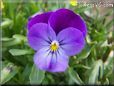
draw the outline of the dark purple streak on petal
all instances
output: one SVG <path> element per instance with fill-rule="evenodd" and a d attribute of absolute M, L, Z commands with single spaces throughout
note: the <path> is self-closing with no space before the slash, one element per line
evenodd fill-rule
<path fill-rule="evenodd" d="M 48 70 L 48 71 L 53 72 L 64 72 L 68 67 L 69 58 L 68 57 L 65 53 L 60 47 L 57 52 L 53 53 L 51 60 L 50 66 Z"/>
<path fill-rule="evenodd" d="M 83 35 L 81 31 L 75 28 L 71 27 L 67 28 L 63 30 L 58 34 L 57 38 L 60 44 L 60 47 L 65 51 L 68 56 L 72 56 L 77 54 L 78 53 L 83 49 L 85 44 Z"/>
<path fill-rule="evenodd" d="M 48 70 L 50 65 L 51 59 L 52 57 L 49 50 L 49 46 L 48 46 L 41 48 L 39 51 L 38 50 L 34 56 L 34 62 L 37 68 L 41 69 L 42 70 Z"/>
<path fill-rule="evenodd" d="M 37 68 L 39 68 L 39 69 L 51 72 L 63 72 L 67 69 L 68 65 L 68 60 L 69 62 L 68 57 L 63 51 L 64 50 L 59 50 L 59 53 L 54 52 L 53 54 L 49 51 L 49 47 L 45 47 L 41 49 L 35 54 L 34 58 L 34 62 Z"/>
<path fill-rule="evenodd" d="M 56 39 L 56 35 L 52 28 L 50 27 L 48 27 L 50 26 L 44 23 L 38 23 L 34 25 L 33 25 L 28 33 L 28 37 L 27 35 L 28 39 L 28 42 L 31 47 L 35 50 L 38 50 L 45 46 L 49 46 L 51 42 L 51 41 Z"/>

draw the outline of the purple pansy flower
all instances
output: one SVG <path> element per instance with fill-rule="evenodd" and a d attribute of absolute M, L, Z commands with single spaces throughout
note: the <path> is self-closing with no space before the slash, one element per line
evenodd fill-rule
<path fill-rule="evenodd" d="M 35 55 L 34 56 L 34 62 L 37 68 L 51 72 L 62 72 L 66 70 L 68 66 L 69 57 L 78 54 L 84 47 L 85 42 L 84 39 L 85 37 L 87 32 L 86 25 L 83 19 L 78 15 L 73 12 L 73 11 L 66 9 L 62 8 L 64 9 L 60 9 L 54 12 L 48 12 L 41 14 L 36 14 L 29 19 L 28 24 L 28 40 L 30 47 L 37 51 Z"/>

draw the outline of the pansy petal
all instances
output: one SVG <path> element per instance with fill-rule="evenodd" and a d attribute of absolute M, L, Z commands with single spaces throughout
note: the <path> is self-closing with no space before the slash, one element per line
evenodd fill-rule
<path fill-rule="evenodd" d="M 48 23 L 48 20 L 50 16 L 53 12 L 46 12 L 41 14 L 37 13 L 29 18 L 27 27 L 30 31 L 30 29 L 34 24 L 39 23 Z"/>
<path fill-rule="evenodd" d="M 62 49 L 59 49 L 57 53 L 56 51 L 52 56 L 53 56 L 51 60 L 50 69 L 48 69 L 48 71 L 53 72 L 63 72 L 68 68 L 68 64 L 69 58 L 68 57 Z"/>
<path fill-rule="evenodd" d="M 49 19 L 49 23 L 54 30 L 55 30 L 56 34 L 57 34 L 62 30 L 65 28 L 69 27 L 73 27 L 78 29 L 82 32 L 85 37 L 87 32 L 85 21 L 84 23 L 84 20 L 80 17 L 82 16 L 78 16 L 80 15 L 74 13 L 73 11 L 66 9 L 62 8 L 64 9 L 60 9 L 56 11 L 51 15 Z"/>
<path fill-rule="evenodd" d="M 63 30 L 58 34 L 57 39 L 59 40 L 60 46 L 66 53 L 68 56 L 72 56 L 80 52 L 83 48 L 85 43 L 84 40 L 84 36 L 83 36 L 81 31 L 75 28 L 71 27 L 70 27 L 68 28 L 67 28 Z M 63 35 L 64 34 L 66 35 Z"/>
<path fill-rule="evenodd" d="M 34 56 L 34 62 L 37 68 L 41 69 L 42 70 L 48 70 L 50 65 L 52 55 L 51 57 L 51 55 L 49 49 L 49 47 L 46 47 L 42 48 L 38 51 L 37 52 Z"/>
<path fill-rule="evenodd" d="M 46 46 L 50 45 L 51 41 L 55 39 L 56 39 L 56 35 L 52 28 L 47 25 L 48 24 L 42 23 L 38 23 L 36 24 L 31 27 L 32 28 L 29 32 L 28 30 L 28 42 L 31 47 L 35 50 L 38 50 L 44 46 Z"/>
<path fill-rule="evenodd" d="M 62 72 L 66 70 L 68 66 L 68 56 L 66 56 L 66 54 L 62 52 L 59 52 L 59 54 L 57 53 L 53 53 L 49 51 L 49 47 L 46 47 L 41 49 L 35 54 L 34 58 L 34 62 L 37 68 L 39 68 L 39 69 L 51 72 Z"/>

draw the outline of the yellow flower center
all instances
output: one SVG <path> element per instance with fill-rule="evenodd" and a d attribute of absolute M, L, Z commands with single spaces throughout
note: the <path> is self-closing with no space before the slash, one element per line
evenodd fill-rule
<path fill-rule="evenodd" d="M 50 46 L 51 51 L 56 51 L 59 47 L 59 45 L 57 41 L 53 41 Z"/>

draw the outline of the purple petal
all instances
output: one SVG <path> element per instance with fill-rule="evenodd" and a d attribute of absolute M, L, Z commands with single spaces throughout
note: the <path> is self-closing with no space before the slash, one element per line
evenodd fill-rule
<path fill-rule="evenodd" d="M 58 34 L 57 38 L 60 44 L 60 47 L 65 51 L 68 56 L 72 56 L 80 52 L 82 52 L 80 51 L 84 48 L 84 44 L 85 44 L 83 35 L 81 31 L 75 28 L 71 27 L 67 28 L 63 30 Z M 64 34 L 66 35 L 63 35 Z"/>
<path fill-rule="evenodd" d="M 60 9 L 58 10 L 51 15 L 49 19 L 49 23 L 53 29 L 54 29 L 56 33 L 58 33 L 62 30 L 68 27 L 73 27 L 78 29 L 82 32 L 84 36 L 86 36 L 87 30 L 86 25 L 84 21 L 79 15 L 74 13 L 73 11 L 66 9 Z"/>
<path fill-rule="evenodd" d="M 58 55 L 58 53 L 53 53 L 48 50 L 50 48 L 46 47 L 41 49 L 35 54 L 34 58 L 34 62 L 37 68 L 39 68 L 39 69 L 51 72 L 62 72 L 66 70 L 68 66 L 68 56 L 66 56 L 66 54 L 61 51 L 60 50 Z"/>
<path fill-rule="evenodd" d="M 48 20 L 50 16 L 53 12 L 45 12 L 47 13 L 40 14 L 38 13 L 32 16 L 28 21 L 27 29 L 28 27 L 29 31 L 30 29 L 34 24 L 39 23 L 48 23 Z"/>
<path fill-rule="evenodd" d="M 54 53 L 51 61 L 50 68 L 48 71 L 53 72 L 63 72 L 68 68 L 68 64 L 69 58 L 68 57 L 65 53 L 60 47 L 58 51 L 59 52 Z"/>
<path fill-rule="evenodd" d="M 34 25 L 33 25 L 29 31 L 28 32 L 28 42 L 31 47 L 35 50 L 38 50 L 44 46 L 46 46 L 50 45 L 51 41 L 55 39 L 56 39 L 56 35 L 52 28 L 47 25 L 48 24 L 42 23 L 38 23 Z"/>
<path fill-rule="evenodd" d="M 37 68 L 41 69 L 42 70 L 48 70 L 50 65 L 51 59 L 52 58 L 50 53 L 49 55 L 50 51 L 49 53 L 49 47 L 45 47 L 43 48 L 42 48 L 38 51 L 37 52 L 34 56 L 34 62 Z"/>

